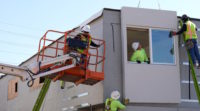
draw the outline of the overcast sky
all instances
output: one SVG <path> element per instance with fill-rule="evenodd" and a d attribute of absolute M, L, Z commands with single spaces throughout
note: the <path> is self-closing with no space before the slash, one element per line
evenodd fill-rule
<path fill-rule="evenodd" d="M 59 30 L 61 31 L 65 31 L 77 26 L 92 15 L 104 8 L 110 8 L 119 9 L 123 6 L 136 7 L 138 6 L 139 0 L 0 0 L 0 53 L 1 51 L 0 58 L 0 62 L 10 64 L 17 65 L 30 57 L 37 52 L 39 40 L 46 30 L 51 29 Z M 144 8 L 159 9 L 159 5 L 162 10 L 170 10 L 177 11 L 178 15 L 181 15 L 185 13 L 192 17 L 196 18 L 200 18 L 200 10 L 199 6 L 200 2 L 199 0 L 141 0 L 140 4 L 140 8 Z"/>

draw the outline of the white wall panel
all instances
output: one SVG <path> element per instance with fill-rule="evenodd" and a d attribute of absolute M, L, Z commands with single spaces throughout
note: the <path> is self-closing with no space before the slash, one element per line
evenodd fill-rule
<path fill-rule="evenodd" d="M 148 28 L 154 28 L 174 30 L 177 28 L 177 17 L 176 12 L 171 11 L 155 10 L 148 9 L 134 8 L 123 7 L 121 11 L 121 23 L 122 23 L 121 27 L 122 31 L 122 46 L 123 62 L 124 84 L 124 95 L 125 97 L 130 99 L 131 102 L 142 103 L 179 103 L 180 101 L 180 80 L 178 52 L 178 38 L 175 39 L 175 52 L 176 64 L 174 65 L 161 65 L 149 64 L 151 65 L 145 64 L 134 64 L 127 61 L 127 35 L 126 26 L 130 27 L 132 26 L 137 28 L 141 27 Z"/>

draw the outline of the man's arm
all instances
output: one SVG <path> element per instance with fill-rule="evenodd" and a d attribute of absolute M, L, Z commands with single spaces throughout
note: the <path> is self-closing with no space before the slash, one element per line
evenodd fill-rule
<path fill-rule="evenodd" d="M 137 56 L 135 52 L 134 52 L 131 57 L 130 60 L 130 61 L 135 62 L 136 62 L 137 58 Z"/>
<path fill-rule="evenodd" d="M 106 99 L 105 103 L 105 107 L 108 103 L 108 100 L 110 99 Z"/>
<path fill-rule="evenodd" d="M 145 49 L 143 49 L 143 54 L 144 52 L 143 56 L 144 54 L 144 61 L 147 62 L 149 61 L 145 51 Z"/>
<path fill-rule="evenodd" d="M 76 39 L 80 40 L 81 38 L 81 34 L 80 33 L 78 34 L 73 38 Z"/>
<path fill-rule="evenodd" d="M 181 34 L 187 30 L 187 28 L 186 24 L 183 24 L 182 28 L 177 32 L 176 31 L 176 35 L 180 35 Z"/>
<path fill-rule="evenodd" d="M 122 103 L 118 101 L 117 107 L 122 110 L 126 108 L 126 106 L 122 104 Z"/>
<path fill-rule="evenodd" d="M 101 45 L 98 45 L 92 41 L 91 40 L 91 44 L 90 45 L 94 47 L 99 47 Z"/>

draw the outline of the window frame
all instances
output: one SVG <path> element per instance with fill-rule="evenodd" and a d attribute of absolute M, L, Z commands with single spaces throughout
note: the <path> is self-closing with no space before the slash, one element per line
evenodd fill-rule
<path fill-rule="evenodd" d="M 126 34 L 128 29 L 128 28 L 139 29 L 143 30 L 147 30 L 147 31 L 149 35 L 150 30 L 151 29 L 147 27 L 137 26 L 128 25 L 127 27 L 126 25 Z M 126 57 L 127 55 L 127 60 L 125 60 L 129 63 L 134 64 L 138 64 L 137 62 L 133 62 L 128 60 L 128 49 L 127 44 L 128 46 L 127 42 L 128 38 L 128 33 L 126 36 L 126 43 L 127 53 Z M 149 56 L 152 56 L 151 55 L 151 53 L 150 50 L 151 52 L 150 48 L 151 50 L 150 43 L 150 36 L 149 39 Z M 148 64 L 144 62 L 143 63 L 139 63 L 142 64 Z M 150 63 L 151 65 L 151 60 Z M 152 57 L 150 57 L 148 57 L 150 58 Z"/>
<path fill-rule="evenodd" d="M 147 27 L 137 26 L 127 25 L 126 28 L 126 33 L 129 27 L 130 28 L 141 29 L 148 30 L 149 36 L 149 52 L 150 64 L 147 65 L 171 65 L 173 66 L 177 64 L 176 59 L 175 43 L 176 42 L 174 37 L 172 38 L 173 40 L 174 58 L 174 63 L 155 63 L 153 60 L 153 49 L 152 45 L 153 47 L 152 36 L 152 30 L 170 31 L 173 29 L 163 28 L 158 27 L 160 28 Z M 126 61 L 131 64 L 139 64 L 136 62 L 132 62 L 128 60 L 128 50 L 127 52 L 127 56 L 126 54 L 127 58 Z M 127 45 L 128 35 L 127 33 L 126 35 L 126 48 L 128 49 Z M 140 63 L 143 64 L 148 64 L 146 63 Z"/>

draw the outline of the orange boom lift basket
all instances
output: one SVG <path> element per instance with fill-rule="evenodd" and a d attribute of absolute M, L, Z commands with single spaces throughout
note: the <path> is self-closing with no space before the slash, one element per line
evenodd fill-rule
<path fill-rule="evenodd" d="M 98 48 L 93 47 L 91 48 L 88 43 L 87 48 L 83 52 L 86 57 L 81 61 L 85 61 L 84 62 L 83 64 L 78 63 L 78 58 L 79 60 L 82 58 L 75 56 L 77 57 L 72 56 L 69 60 L 62 62 L 64 63 L 50 64 L 40 67 L 40 71 L 51 70 L 63 67 L 65 66 L 74 64 L 73 68 L 66 69 L 54 74 L 48 75 L 47 77 L 52 79 L 54 81 L 58 80 L 62 80 L 68 82 L 72 82 L 76 84 L 76 85 L 81 84 L 93 85 L 100 81 L 104 80 L 104 71 L 105 51 L 105 41 L 100 39 L 92 38 L 92 40 L 101 46 Z M 68 54 L 70 55 L 71 54 L 67 53 L 72 51 L 68 46 L 67 42 L 66 42 L 71 33 L 76 31 L 71 30 L 69 31 L 63 32 L 52 30 L 48 30 L 40 40 L 39 43 L 38 53 L 37 60 L 39 62 L 47 59 L 56 58 L 56 57 Z M 56 40 L 48 39 L 47 35 L 50 33 L 55 33 L 64 35 L 60 38 Z M 77 54 L 80 55 L 82 54 Z"/>

